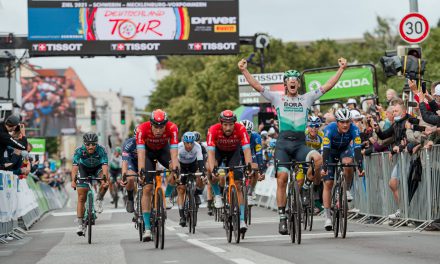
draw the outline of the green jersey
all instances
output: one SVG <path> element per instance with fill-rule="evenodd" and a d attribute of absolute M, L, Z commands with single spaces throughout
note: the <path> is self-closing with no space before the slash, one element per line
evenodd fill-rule
<path fill-rule="evenodd" d="M 96 167 L 100 165 L 104 165 L 108 164 L 108 157 L 106 151 L 104 147 L 98 144 L 94 153 L 90 154 L 87 151 L 86 147 L 83 144 L 80 148 L 79 146 L 75 151 L 73 158 L 73 165 L 77 166 L 80 164 L 90 168 Z"/>
<path fill-rule="evenodd" d="M 286 95 L 282 95 L 278 92 L 272 92 L 266 89 L 260 94 L 271 102 L 275 109 L 276 110 L 279 122 L 279 131 L 281 132 L 285 131 L 298 132 L 304 133 L 307 125 L 308 112 L 311 107 L 315 101 L 319 99 L 323 94 L 320 88 L 302 95 L 298 95 L 294 97 L 290 97 Z"/>

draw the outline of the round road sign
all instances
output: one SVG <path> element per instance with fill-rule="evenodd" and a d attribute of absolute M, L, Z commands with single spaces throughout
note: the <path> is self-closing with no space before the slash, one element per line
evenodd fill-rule
<path fill-rule="evenodd" d="M 430 28 L 427 19 L 422 15 L 418 13 L 410 13 L 403 18 L 400 23 L 399 30 L 400 35 L 403 40 L 409 43 L 419 43 L 425 40 L 429 34 Z"/>

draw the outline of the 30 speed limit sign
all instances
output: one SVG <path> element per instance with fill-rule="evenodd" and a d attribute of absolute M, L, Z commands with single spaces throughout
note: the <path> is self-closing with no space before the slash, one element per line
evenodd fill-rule
<path fill-rule="evenodd" d="M 400 23 L 399 29 L 400 35 L 402 39 L 409 43 L 419 43 L 425 40 L 429 33 L 430 28 L 427 19 L 422 15 L 418 13 L 410 13 L 403 18 Z"/>

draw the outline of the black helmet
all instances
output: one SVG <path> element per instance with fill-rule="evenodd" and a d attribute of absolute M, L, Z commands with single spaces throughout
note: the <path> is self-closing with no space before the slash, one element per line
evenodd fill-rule
<path fill-rule="evenodd" d="M 98 137 L 96 133 L 92 132 L 88 132 L 83 135 L 83 139 L 84 143 L 97 143 L 98 141 Z"/>
<path fill-rule="evenodd" d="M 14 114 L 10 115 L 10 116 L 6 118 L 5 123 L 6 125 L 11 126 L 15 126 L 19 125 L 20 121 L 20 117 L 17 115 Z"/>
<path fill-rule="evenodd" d="M 200 141 L 201 135 L 198 131 L 193 131 L 195 137 L 195 141 L 197 142 Z"/>

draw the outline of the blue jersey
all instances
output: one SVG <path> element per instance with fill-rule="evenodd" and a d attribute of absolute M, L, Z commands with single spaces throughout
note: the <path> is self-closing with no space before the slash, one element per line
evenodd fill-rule
<path fill-rule="evenodd" d="M 129 165 L 132 164 L 134 165 L 134 169 L 133 170 L 137 171 L 138 158 L 137 151 L 136 139 L 137 138 L 133 137 L 126 140 L 123 145 L 122 152 L 122 159 L 123 161 L 127 161 Z"/>
<path fill-rule="evenodd" d="M 258 133 L 254 132 L 251 132 L 250 139 L 250 145 L 253 161 L 254 162 L 256 162 L 259 166 L 260 168 L 263 164 L 263 158 L 262 145 L 262 141 L 261 137 Z"/>
<path fill-rule="evenodd" d="M 361 144 L 360 131 L 358 127 L 351 123 L 349 129 L 347 133 L 339 133 L 336 122 L 332 122 L 324 129 L 323 148 L 325 149 L 329 149 L 338 151 L 342 151 L 347 149 L 352 146 L 354 149 L 361 148 Z"/>

